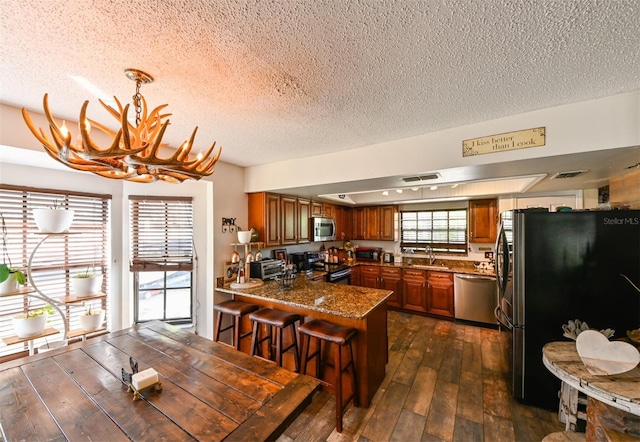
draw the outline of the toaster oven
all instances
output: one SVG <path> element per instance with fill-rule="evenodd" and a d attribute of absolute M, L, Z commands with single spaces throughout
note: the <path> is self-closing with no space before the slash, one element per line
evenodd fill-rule
<path fill-rule="evenodd" d="M 276 259 L 266 259 L 259 261 L 254 261 L 250 263 L 250 276 L 253 278 L 259 278 L 263 280 L 273 279 L 277 276 L 282 274 L 285 268 L 285 264 L 284 260 Z"/>

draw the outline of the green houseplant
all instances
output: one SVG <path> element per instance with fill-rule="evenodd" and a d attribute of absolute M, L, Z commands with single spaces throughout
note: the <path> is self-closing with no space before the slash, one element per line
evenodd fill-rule
<path fill-rule="evenodd" d="M 2 246 L 3 250 L 0 265 L 0 294 L 5 294 L 17 290 L 17 285 L 24 285 L 27 281 L 27 275 L 19 268 L 13 267 L 8 252 L 8 248 L 7 244 L 8 240 L 8 232 L 3 214 L 0 211 L 0 222 L 2 234 Z"/>

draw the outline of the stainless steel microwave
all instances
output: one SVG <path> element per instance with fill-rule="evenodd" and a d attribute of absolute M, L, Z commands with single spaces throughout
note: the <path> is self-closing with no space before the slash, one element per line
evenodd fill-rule
<path fill-rule="evenodd" d="M 335 219 L 318 217 L 311 218 L 310 227 L 312 230 L 311 235 L 313 242 L 326 241 L 334 241 L 336 238 L 336 226 Z"/>

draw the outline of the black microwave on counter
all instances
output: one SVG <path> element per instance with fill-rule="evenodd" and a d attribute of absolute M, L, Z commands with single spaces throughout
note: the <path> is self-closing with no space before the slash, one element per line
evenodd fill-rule
<path fill-rule="evenodd" d="M 379 262 L 381 254 L 381 249 L 377 248 L 363 247 L 357 247 L 355 250 L 355 257 L 356 261 L 368 261 Z"/>

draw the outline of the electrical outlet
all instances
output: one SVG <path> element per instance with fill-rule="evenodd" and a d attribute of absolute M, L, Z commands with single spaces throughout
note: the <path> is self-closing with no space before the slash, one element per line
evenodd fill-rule
<path fill-rule="evenodd" d="M 493 259 L 493 252 L 485 252 L 484 257 L 485 255 L 485 259 Z"/>

